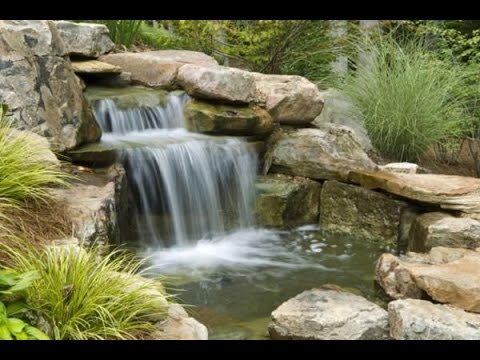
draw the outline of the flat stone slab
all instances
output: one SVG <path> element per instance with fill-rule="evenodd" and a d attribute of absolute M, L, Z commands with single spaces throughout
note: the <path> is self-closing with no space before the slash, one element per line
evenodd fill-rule
<path fill-rule="evenodd" d="M 480 315 L 469 313 L 460 309 L 448 305 L 434 304 L 428 301 L 409 299 L 404 300 L 397 300 L 389 303 L 388 308 L 390 327 L 390 334 L 392 338 L 399 340 L 480 340 Z"/>
<path fill-rule="evenodd" d="M 446 213 L 436 212 L 422 214 L 416 217 L 411 228 L 409 236 L 408 247 L 410 251 L 422 252 L 429 251 L 432 247 L 441 246 L 447 247 L 475 249 L 480 247 L 480 221 L 465 217 L 456 217 Z"/>
<path fill-rule="evenodd" d="M 177 88 L 176 79 L 179 68 L 186 64 L 196 64 L 204 67 L 211 66 L 218 66 L 217 60 L 205 54 L 199 52 L 183 50 L 160 50 L 158 51 L 153 51 L 137 53 L 128 52 L 124 53 L 110 54 L 100 57 L 99 60 L 121 67 L 125 71 L 131 73 L 131 78 L 133 83 L 151 87 L 170 88 Z"/>
<path fill-rule="evenodd" d="M 410 199 L 426 203 L 439 205 L 443 209 L 464 211 L 466 213 L 480 213 L 480 179 L 476 178 L 450 175 L 426 174 L 397 174 L 381 171 L 374 172 L 352 170 L 349 175 L 349 180 L 362 186 L 369 189 L 378 189 Z"/>
<path fill-rule="evenodd" d="M 467 311 L 480 313 L 480 250 L 473 251 L 465 249 L 436 247 L 427 254 L 409 253 L 405 256 L 397 257 L 391 254 L 383 254 L 377 262 L 375 273 L 376 280 L 388 295 L 396 299 L 413 298 L 424 298 L 425 294 L 435 301 L 452 305 Z"/>
<path fill-rule="evenodd" d="M 269 332 L 272 339 L 309 340 L 361 340 L 388 339 L 388 318 L 387 313 L 384 309 L 360 296 L 339 290 L 319 289 L 305 291 L 280 305 L 272 314 L 272 321 L 269 326 Z"/>
<path fill-rule="evenodd" d="M 96 60 L 86 60 L 84 61 L 72 61 L 71 64 L 74 72 L 78 74 L 119 74 L 123 71 L 120 67 Z"/>

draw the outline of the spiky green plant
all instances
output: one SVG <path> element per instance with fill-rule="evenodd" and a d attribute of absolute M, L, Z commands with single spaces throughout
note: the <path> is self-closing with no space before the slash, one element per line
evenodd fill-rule
<path fill-rule="evenodd" d="M 358 64 L 355 73 L 347 78 L 341 86 L 342 92 L 352 103 L 363 122 L 374 146 L 386 156 L 402 161 L 416 161 L 428 148 L 437 143 L 444 142 L 464 131 L 464 125 L 471 121 L 464 110 L 467 99 L 460 90 L 465 77 L 460 67 L 448 62 L 440 60 L 430 53 L 421 39 L 402 39 L 401 43 L 390 35 L 382 35 L 371 38 L 364 42 L 360 41 L 359 51 L 367 55 L 368 60 Z"/>
<path fill-rule="evenodd" d="M 49 149 L 35 137 L 26 132 L 14 130 L 11 122 L 4 116 L 7 111 L 6 105 L 0 105 L 0 204 L 4 206 L 15 206 L 21 201 L 26 199 L 39 200 L 47 200 L 50 196 L 46 188 L 51 185 L 64 185 L 70 176 L 66 173 L 62 172 L 56 165 L 49 161 L 45 161 L 51 154 Z"/>
<path fill-rule="evenodd" d="M 35 271 L 39 275 L 27 290 L 26 297 L 27 304 L 41 316 L 48 324 L 47 334 L 54 339 L 133 339 L 154 330 L 152 319 L 162 318 L 168 305 L 167 297 L 162 286 L 158 281 L 141 277 L 145 270 L 141 269 L 143 261 L 138 260 L 124 251 L 116 250 L 104 256 L 100 247 L 92 247 L 89 251 L 74 247 L 50 247 L 39 250 L 25 244 L 22 248 L 8 249 L 12 269 L 21 272 Z"/>

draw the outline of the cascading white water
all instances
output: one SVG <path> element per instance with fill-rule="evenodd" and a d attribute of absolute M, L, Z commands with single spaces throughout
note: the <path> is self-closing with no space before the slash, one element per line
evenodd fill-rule
<path fill-rule="evenodd" d="M 98 121 L 104 132 L 102 141 L 121 144 L 123 149 L 120 156 L 126 168 L 131 192 L 136 209 L 136 221 L 140 240 L 147 244 L 156 245 L 172 243 L 179 245 L 186 245 L 202 238 L 218 236 L 231 227 L 243 228 L 253 225 L 251 210 L 254 199 L 254 182 L 256 170 L 256 155 L 242 140 L 226 137 L 213 137 L 189 132 L 183 128 L 183 107 L 187 96 L 170 94 L 166 106 L 147 107 L 122 110 L 118 109 L 113 101 L 108 99 L 99 100 L 94 103 L 94 108 Z"/>

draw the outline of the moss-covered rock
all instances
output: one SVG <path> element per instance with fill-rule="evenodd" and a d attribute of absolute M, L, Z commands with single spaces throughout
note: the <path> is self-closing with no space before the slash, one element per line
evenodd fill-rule
<path fill-rule="evenodd" d="M 85 90 L 85 95 L 90 102 L 95 102 L 95 101 L 108 98 L 114 101 L 118 109 L 123 110 L 140 107 L 164 106 L 167 101 L 168 92 L 160 89 L 151 89 L 139 86 L 120 88 L 115 88 L 95 86 L 90 86 Z"/>
<path fill-rule="evenodd" d="M 273 131 L 273 120 L 266 110 L 258 107 L 235 106 L 219 104 L 214 104 L 203 101 L 195 100 L 190 100 L 186 106 L 184 112 L 188 128 L 193 131 L 210 134 L 239 135 L 267 135 Z"/>
<path fill-rule="evenodd" d="M 357 237 L 396 246 L 404 245 L 409 232 L 413 215 L 417 209 L 405 202 L 397 200 L 387 195 L 356 186 L 334 181 L 328 181 L 323 184 L 320 205 L 320 225 L 322 229 L 343 234 L 353 234 Z"/>
<path fill-rule="evenodd" d="M 282 228 L 289 228 L 314 223 L 318 220 L 321 185 L 320 183 L 301 177 L 292 177 L 278 174 L 276 175 L 262 176 L 257 179 L 256 186 L 257 193 L 255 210 L 258 223 L 263 226 Z"/>

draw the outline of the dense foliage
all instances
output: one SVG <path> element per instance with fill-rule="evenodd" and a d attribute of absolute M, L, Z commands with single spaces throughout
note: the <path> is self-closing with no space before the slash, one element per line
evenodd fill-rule
<path fill-rule="evenodd" d="M 38 275 L 26 290 L 26 303 L 46 322 L 49 335 L 54 339 L 133 339 L 153 330 L 153 324 L 150 320 L 152 316 L 162 317 L 168 304 L 163 288 L 158 281 L 143 279 L 139 276 L 146 270 L 141 271 L 142 262 L 137 260 L 127 253 L 117 250 L 104 255 L 99 247 L 93 247 L 87 251 L 76 247 L 50 247 L 39 250 L 27 245 L 19 249 L 9 249 L 10 261 L 14 270 L 20 272 L 34 272 Z"/>
<path fill-rule="evenodd" d="M 330 73 L 330 62 L 334 60 L 337 44 L 329 36 L 330 26 L 329 21 L 321 20 L 175 20 L 163 20 L 161 29 L 156 29 L 144 25 L 140 36 L 145 43 L 158 48 L 171 49 L 183 49 L 201 51 L 217 58 L 221 63 L 266 73 L 293 74 L 305 76 L 314 81 L 326 78 Z"/>
<path fill-rule="evenodd" d="M 464 80 L 461 69 L 434 57 L 425 50 L 425 45 L 420 41 L 410 40 L 402 44 L 389 35 L 379 37 L 368 42 L 368 49 L 373 55 L 368 62 L 359 64 L 354 74 L 348 77 L 342 86 L 343 93 L 354 105 L 364 123 L 374 146 L 384 154 L 392 158 L 404 161 L 416 161 L 431 146 L 439 142 L 446 142 L 453 136 L 458 136 L 466 125 L 467 116 L 464 110 L 466 98 L 457 93 Z"/>
<path fill-rule="evenodd" d="M 25 291 L 35 279 L 38 279 L 38 275 L 35 271 L 22 273 L 19 274 L 15 272 L 6 270 L 0 270 L 0 340 L 49 340 L 48 336 L 40 330 L 30 325 L 20 318 L 29 310 L 24 302 Z"/>

